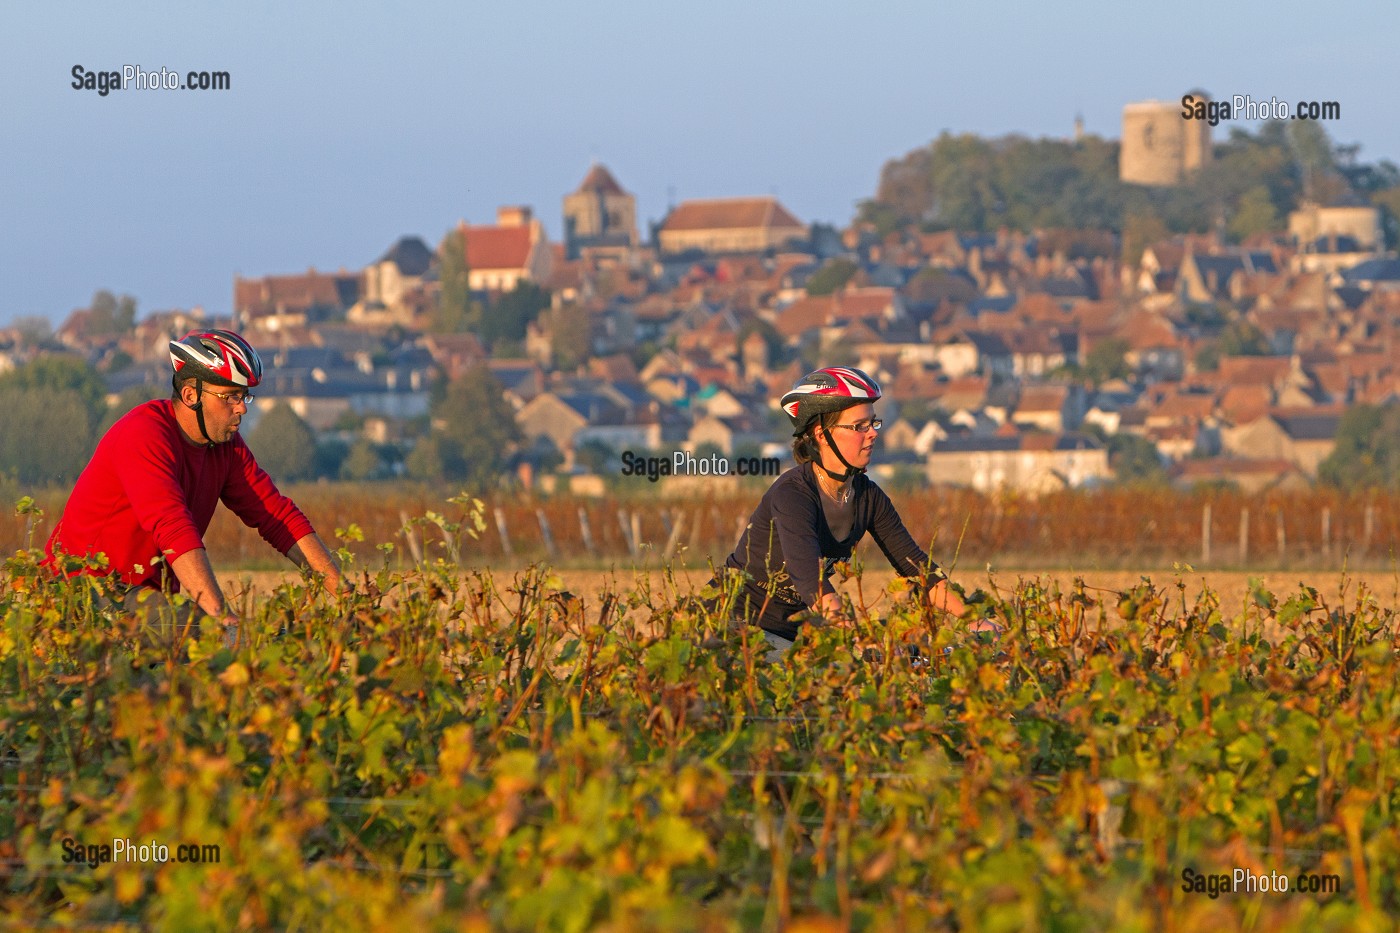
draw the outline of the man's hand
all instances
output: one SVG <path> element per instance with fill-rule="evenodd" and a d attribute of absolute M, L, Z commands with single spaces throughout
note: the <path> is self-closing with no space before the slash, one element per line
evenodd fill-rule
<path fill-rule="evenodd" d="M 299 567 L 317 572 L 323 576 L 325 585 L 331 593 L 344 593 L 347 589 L 347 583 L 343 578 L 338 560 L 331 554 L 317 534 L 313 532 L 301 538 L 287 551 L 285 556 Z"/>
<path fill-rule="evenodd" d="M 206 614 L 215 618 L 222 618 L 229 615 L 222 592 L 216 580 L 205 549 L 199 548 L 187 552 L 171 560 L 170 565 L 185 595 L 196 603 Z"/>
<path fill-rule="evenodd" d="M 222 630 L 222 643 L 224 648 L 235 650 L 238 644 L 240 632 L 240 619 L 231 613 L 226 613 L 217 621 Z"/>

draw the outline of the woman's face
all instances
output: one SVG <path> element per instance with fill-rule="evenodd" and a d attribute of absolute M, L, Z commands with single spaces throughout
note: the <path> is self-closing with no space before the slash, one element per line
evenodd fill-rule
<path fill-rule="evenodd" d="M 863 426 L 875 417 L 873 403 L 864 403 L 842 411 L 836 426 L 830 429 L 830 435 L 848 464 L 858 468 L 867 468 L 871 460 L 877 432 L 869 429 L 863 433 L 856 431 L 850 426 L 859 424 Z M 841 462 L 828 446 L 825 433 L 819 428 L 815 431 L 823 465 L 834 472 L 841 473 L 844 469 Z"/>

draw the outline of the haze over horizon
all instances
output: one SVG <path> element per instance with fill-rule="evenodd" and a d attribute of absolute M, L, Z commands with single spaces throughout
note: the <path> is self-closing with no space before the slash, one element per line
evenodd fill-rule
<path fill-rule="evenodd" d="M 0 326 L 36 314 L 56 323 L 102 288 L 135 296 L 141 312 L 200 305 L 216 315 L 229 313 L 233 277 L 364 267 L 406 233 L 434 243 L 458 220 L 487 224 L 500 204 L 530 204 L 557 240 L 561 200 L 599 160 L 637 197 L 639 226 L 662 219 L 668 205 L 685 199 L 775 194 L 804 222 L 847 223 L 858 201 L 874 194 L 881 166 L 947 132 L 1069 138 L 1077 114 L 1089 133 L 1117 139 L 1123 104 L 1204 89 L 1216 96 L 1338 101 L 1343 119 L 1323 125 L 1335 143 L 1360 143 L 1363 162 L 1400 161 L 1400 120 L 1380 76 L 1389 72 L 1395 9 L 1377 2 L 1274 5 L 1265 14 L 1198 2 L 1170 9 L 1129 9 L 1100 0 L 1067 9 L 1015 4 L 949 10 L 915 2 L 740 5 L 732 0 L 683 10 L 631 2 L 587 7 L 550 0 L 524 8 L 433 2 L 395 11 L 320 1 L 289 8 L 263 1 L 227 9 L 159 3 L 134 11 L 89 2 L 0 13 L 0 72 L 6 132 L 0 138 L 0 282 Z M 232 89 L 222 92 L 74 90 L 71 68 L 116 69 L 229 71 Z"/>

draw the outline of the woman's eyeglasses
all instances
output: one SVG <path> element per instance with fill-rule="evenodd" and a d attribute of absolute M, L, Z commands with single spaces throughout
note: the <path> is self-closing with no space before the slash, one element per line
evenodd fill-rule
<path fill-rule="evenodd" d="M 864 420 L 853 424 L 838 424 L 833 427 L 849 429 L 861 435 L 874 431 L 880 430 L 883 424 L 882 420 L 877 418 Z"/>

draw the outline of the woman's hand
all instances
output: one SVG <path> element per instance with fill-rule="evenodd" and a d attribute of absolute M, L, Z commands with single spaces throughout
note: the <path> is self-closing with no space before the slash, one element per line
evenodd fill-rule
<path fill-rule="evenodd" d="M 1002 626 L 990 618 L 984 617 L 979 617 L 968 624 L 968 631 L 972 633 L 983 634 L 988 634 L 994 637 L 1000 636 L 1003 630 Z"/>
<path fill-rule="evenodd" d="M 812 610 L 830 623 L 841 625 L 849 625 L 852 620 L 846 609 L 840 596 L 833 592 L 824 594 Z"/>
<path fill-rule="evenodd" d="M 941 580 L 927 591 L 926 598 L 929 605 L 935 609 L 947 612 L 955 616 L 960 616 L 966 611 L 967 607 L 961 597 L 949 587 L 947 580 Z"/>
<path fill-rule="evenodd" d="M 959 595 L 949 587 L 946 580 L 940 580 L 938 584 L 928 590 L 927 597 L 929 604 L 936 609 L 940 609 L 956 616 L 962 617 L 968 612 L 969 608 Z M 975 634 L 982 634 L 997 638 L 1002 633 L 1003 627 L 991 618 L 979 617 L 968 622 L 968 632 Z"/>

